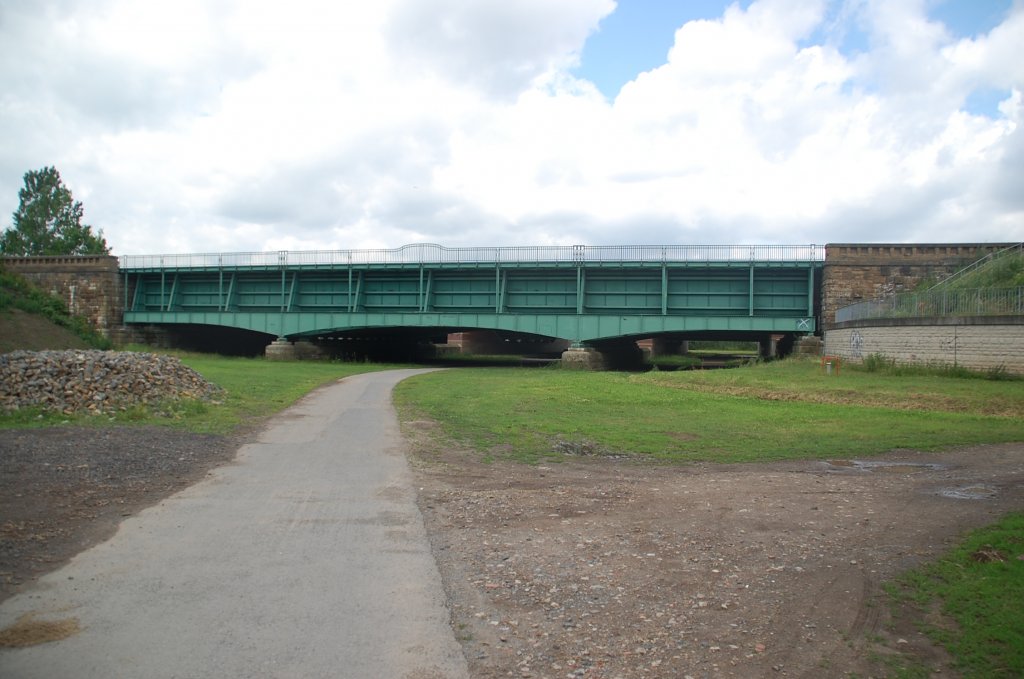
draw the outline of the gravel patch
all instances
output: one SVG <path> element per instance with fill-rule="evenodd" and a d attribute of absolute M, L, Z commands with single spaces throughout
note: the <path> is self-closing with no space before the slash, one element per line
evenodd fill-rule
<path fill-rule="evenodd" d="M 147 353 L 88 350 L 46 351 L 16 351 L 0 355 L 0 408 L 8 412 L 28 407 L 39 407 L 48 411 L 99 414 L 127 409 L 134 406 L 156 404 L 179 399 L 195 399 L 212 400 L 221 393 L 220 388 L 210 383 L 175 357 Z"/>

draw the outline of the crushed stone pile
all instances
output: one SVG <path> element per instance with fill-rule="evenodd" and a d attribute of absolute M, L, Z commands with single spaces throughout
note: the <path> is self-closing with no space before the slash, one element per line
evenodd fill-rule
<path fill-rule="evenodd" d="M 0 355 L 0 408 L 7 412 L 29 407 L 38 407 L 67 414 L 79 413 L 102 414 L 125 410 L 138 405 L 155 405 L 182 399 L 215 400 L 223 391 L 174 357 L 145 353 L 91 350 L 69 350 L 65 351 L 16 351 Z"/>

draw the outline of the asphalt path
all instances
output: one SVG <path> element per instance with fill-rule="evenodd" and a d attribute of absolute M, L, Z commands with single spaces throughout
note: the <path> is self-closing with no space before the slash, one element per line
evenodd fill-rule
<path fill-rule="evenodd" d="M 428 543 L 390 396 L 395 383 L 422 370 L 400 370 L 357 375 L 314 393 L 274 419 L 256 442 L 242 447 L 234 463 L 215 470 L 205 480 L 124 521 L 112 539 L 78 555 L 71 563 L 0 606 L 0 629 L 18 621 L 76 622 L 80 631 L 65 639 L 0 653 L 0 677 L 90 678 L 309 677 L 448 679 L 468 677 L 465 661 L 453 633 L 439 575 Z"/>

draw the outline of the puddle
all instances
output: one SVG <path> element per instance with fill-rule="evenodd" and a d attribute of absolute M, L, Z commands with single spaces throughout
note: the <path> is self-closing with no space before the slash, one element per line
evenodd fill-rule
<path fill-rule="evenodd" d="M 958 488 L 949 488 L 940 490 L 938 495 L 954 499 L 978 500 L 993 499 L 997 494 L 997 490 L 991 486 L 981 485 L 972 485 Z"/>
<path fill-rule="evenodd" d="M 827 460 L 826 465 L 833 468 L 850 469 L 860 471 L 896 473 L 909 473 L 921 471 L 937 471 L 947 469 L 946 465 L 935 463 L 899 462 L 887 461 L 843 460 Z"/>
<path fill-rule="evenodd" d="M 918 462 L 833 459 L 822 463 L 831 471 L 844 471 L 901 474 L 929 471 L 940 471 L 950 469 L 949 465 L 937 463 L 918 463 Z M 943 497 L 962 500 L 986 500 L 995 498 L 998 494 L 998 490 L 992 486 L 981 484 L 973 484 L 966 486 L 940 489 L 936 493 Z"/>

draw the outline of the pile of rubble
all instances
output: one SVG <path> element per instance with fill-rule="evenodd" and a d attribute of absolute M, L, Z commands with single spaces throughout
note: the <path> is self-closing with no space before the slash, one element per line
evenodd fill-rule
<path fill-rule="evenodd" d="M 144 353 L 86 350 L 63 351 L 17 351 L 0 355 L 0 409 L 9 412 L 22 408 L 39 407 L 49 411 L 101 414 L 124 410 L 139 405 L 157 405 L 180 399 L 213 399 L 221 393 L 220 389 L 173 357 Z"/>

